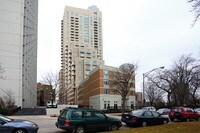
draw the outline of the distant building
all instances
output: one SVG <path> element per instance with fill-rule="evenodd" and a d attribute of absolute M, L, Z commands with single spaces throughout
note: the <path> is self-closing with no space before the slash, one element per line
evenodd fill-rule
<path fill-rule="evenodd" d="M 39 83 L 37 83 L 37 106 L 45 106 L 48 99 L 49 100 L 54 100 L 53 95 L 54 93 L 55 95 L 55 93 L 52 88 L 52 85 L 47 85 Z"/>
<path fill-rule="evenodd" d="M 142 107 L 143 105 L 143 98 L 142 100 L 143 95 L 142 92 L 136 92 L 136 106 L 138 107 Z"/>
<path fill-rule="evenodd" d="M 78 91 L 78 105 L 84 107 L 94 108 L 95 109 L 106 110 L 109 108 L 121 108 L 121 95 L 116 91 L 116 87 L 113 82 L 115 77 L 113 76 L 116 71 L 117 73 L 118 69 L 118 68 L 102 65 L 101 65 L 97 67 L 92 71 L 90 72 L 89 76 L 82 81 L 79 86 Z M 134 83 L 134 87 L 130 89 L 130 91 L 127 96 L 126 107 L 128 107 L 130 109 L 134 107 L 136 103 L 135 85 Z"/>
<path fill-rule="evenodd" d="M 2 97 L 6 94 L 3 92 L 9 91 L 14 94 L 13 97 L 15 100 L 17 107 L 21 106 L 23 108 L 32 107 L 36 106 L 37 102 L 37 92 L 36 88 L 37 82 L 37 39 L 38 17 L 38 0 L 0 0 L 0 62 L 6 71 L 3 74 L 6 76 L 5 80 L 0 80 L 0 97 Z"/>
<path fill-rule="evenodd" d="M 83 9 L 72 7 L 66 6 L 64 12 L 63 19 L 61 22 L 61 61 L 60 82 L 59 86 L 60 96 L 60 102 L 64 103 L 73 104 L 77 104 L 77 89 L 79 85 L 82 80 L 89 76 L 90 71 L 91 71 L 97 66 L 104 63 L 103 58 L 103 49 L 102 26 L 102 14 L 96 6 L 92 6 L 87 9 Z"/>

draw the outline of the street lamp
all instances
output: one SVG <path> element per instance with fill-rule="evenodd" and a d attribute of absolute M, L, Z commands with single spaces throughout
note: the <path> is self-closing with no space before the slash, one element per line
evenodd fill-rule
<path fill-rule="evenodd" d="M 143 106 L 145 106 L 145 90 L 144 92 L 145 87 L 144 80 L 146 76 L 149 76 L 147 75 L 154 71 L 158 69 L 164 69 L 164 66 L 156 68 L 155 68 L 145 73 L 143 73 Z"/>

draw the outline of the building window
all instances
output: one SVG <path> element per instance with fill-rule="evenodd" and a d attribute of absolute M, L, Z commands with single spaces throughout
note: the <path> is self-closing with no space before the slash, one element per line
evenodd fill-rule
<path fill-rule="evenodd" d="M 114 109 L 115 109 L 119 108 L 117 106 L 117 101 L 114 101 Z"/>
<path fill-rule="evenodd" d="M 106 105 L 106 101 L 104 101 L 104 108 L 105 110 L 107 106 Z"/>
<path fill-rule="evenodd" d="M 109 71 L 108 70 L 104 70 L 104 78 L 108 78 L 108 75 Z"/>
<path fill-rule="evenodd" d="M 110 109 L 110 101 L 108 101 L 107 109 Z"/>
<path fill-rule="evenodd" d="M 109 80 L 104 80 L 104 85 L 109 85 Z"/>
<path fill-rule="evenodd" d="M 109 94 L 109 92 L 108 88 L 104 88 L 104 94 Z"/>

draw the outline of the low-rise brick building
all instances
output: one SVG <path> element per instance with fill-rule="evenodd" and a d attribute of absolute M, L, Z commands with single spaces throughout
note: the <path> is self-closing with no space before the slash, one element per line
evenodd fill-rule
<path fill-rule="evenodd" d="M 114 85 L 114 82 L 115 74 L 118 70 L 118 68 L 114 67 L 107 66 L 103 65 L 101 65 L 97 67 L 92 71 L 90 72 L 89 76 L 82 81 L 79 86 L 77 94 L 78 104 L 79 106 L 86 107 L 103 110 L 106 110 L 110 108 L 116 108 L 120 109 L 122 104 L 122 98 L 120 94 L 116 90 L 116 85 Z M 127 96 L 126 105 L 124 105 L 130 109 L 134 107 L 136 103 L 135 83 L 135 80 L 133 84 L 133 86 L 130 90 Z"/>
<path fill-rule="evenodd" d="M 47 85 L 39 83 L 37 83 L 37 106 L 45 106 L 46 105 L 46 101 L 48 100 L 52 100 L 53 96 L 52 98 L 53 95 L 51 94 L 54 93 L 53 88 L 52 90 L 52 85 Z"/>

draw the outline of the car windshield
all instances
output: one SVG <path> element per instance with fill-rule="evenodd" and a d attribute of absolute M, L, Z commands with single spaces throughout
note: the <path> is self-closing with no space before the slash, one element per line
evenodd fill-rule
<path fill-rule="evenodd" d="M 197 109 L 193 109 L 196 111 L 200 111 L 200 108 L 195 108 Z"/>
<path fill-rule="evenodd" d="M 7 122 L 13 121 L 7 117 L 6 117 L 2 115 L 0 115 L 0 119 Z"/>
<path fill-rule="evenodd" d="M 132 111 L 131 114 L 135 116 L 139 116 L 143 114 L 144 111 L 142 110 L 134 110 L 136 111 Z"/>
<path fill-rule="evenodd" d="M 164 109 L 160 109 L 158 110 L 156 111 L 160 113 L 164 112 Z"/>
<path fill-rule="evenodd" d="M 181 108 L 174 108 L 173 111 L 178 112 L 182 112 Z"/>

